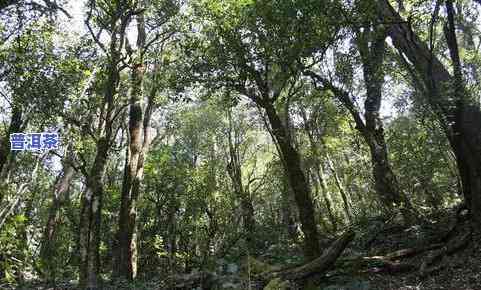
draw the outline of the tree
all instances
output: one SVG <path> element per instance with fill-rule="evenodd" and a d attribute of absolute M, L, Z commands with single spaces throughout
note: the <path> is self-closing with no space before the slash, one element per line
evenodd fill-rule
<path fill-rule="evenodd" d="M 151 72 L 152 78 L 151 89 L 147 96 L 148 100 L 144 101 L 144 80 L 147 67 L 144 59 L 151 45 L 164 46 L 175 31 L 168 25 L 177 11 L 178 7 L 176 2 L 169 1 L 157 3 L 153 3 L 149 10 L 141 0 L 136 9 L 140 10 L 136 18 L 137 26 L 137 39 L 135 51 L 130 51 L 130 81 L 129 104 L 130 108 L 129 115 L 129 136 L 124 173 L 119 219 L 118 242 L 118 252 L 116 258 L 116 274 L 129 280 L 133 280 L 137 274 L 137 230 L 136 226 L 137 202 L 140 194 L 143 175 L 144 161 L 148 153 L 151 140 L 150 126 L 151 118 L 156 106 L 155 102 L 156 94 L 160 88 L 159 79 L 161 72 L 161 63 L 157 59 Z M 157 32 L 148 38 L 152 31 L 146 32 L 146 17 L 150 17 L 147 21 L 155 14 L 162 16 L 161 25 L 156 28 Z M 156 58 L 162 58 L 163 55 L 157 53 Z"/>
<path fill-rule="evenodd" d="M 92 289 L 98 289 L 99 285 L 100 258 L 99 254 L 102 201 L 104 190 L 103 182 L 110 149 L 116 136 L 116 121 L 123 109 L 116 106 L 117 89 L 120 81 L 120 71 L 124 69 L 122 52 L 126 42 L 126 29 L 133 16 L 140 12 L 126 2 L 120 1 L 106 6 L 91 0 L 88 4 L 89 13 L 86 22 L 94 40 L 105 54 L 105 65 L 99 79 L 100 87 L 100 116 L 96 130 L 91 130 L 95 141 L 95 157 L 90 169 L 82 169 L 86 179 L 86 187 L 85 192 L 82 196 L 82 203 L 79 230 L 80 270 L 79 284 L 81 288 Z M 99 38 L 99 34 L 93 31 L 93 20 L 100 27 L 100 31 L 105 29 L 110 34 L 109 45 L 104 45 Z"/>
<path fill-rule="evenodd" d="M 445 131 L 451 146 L 456 156 L 458 170 L 462 180 L 463 192 L 467 205 L 471 210 L 473 222 L 479 226 L 481 219 L 481 185 L 479 175 L 481 171 L 481 141 L 481 112 L 479 108 L 470 98 L 468 94 L 464 94 L 460 100 L 458 93 L 453 88 L 459 87 L 459 78 L 456 85 L 455 80 L 437 57 L 430 51 L 428 47 L 416 34 L 387 1 L 377 1 L 381 9 L 380 20 L 393 23 L 388 29 L 388 33 L 392 40 L 394 45 L 409 61 L 413 66 L 415 77 L 419 79 L 419 83 L 423 85 L 423 89 L 426 93 L 426 101 L 437 115 Z M 451 41 L 450 50 L 453 55 L 453 39 L 451 31 Z M 455 66 L 458 61 L 454 60 Z"/>
<path fill-rule="evenodd" d="M 383 125 L 380 113 L 384 80 L 384 58 L 386 50 L 386 43 L 387 31 L 383 24 L 377 23 L 377 18 L 376 4 L 368 1 L 357 1 L 354 5 L 352 14 L 343 12 L 358 21 L 347 27 L 354 32 L 353 40 L 359 53 L 362 68 L 364 85 L 366 96 L 362 114 L 356 107 L 355 103 L 346 91 L 335 88 L 334 95 L 347 109 L 355 123 L 355 127 L 360 133 L 370 150 L 372 169 L 376 191 L 383 205 L 388 212 L 392 212 L 395 208 L 399 208 L 403 214 L 405 219 L 408 223 L 413 221 L 415 214 L 408 198 L 400 189 L 397 178 L 392 170 L 389 160 Z M 343 66 L 356 65 L 342 60 L 342 52 L 334 52 L 339 59 L 336 64 L 337 72 L 337 78 L 344 82 L 344 86 L 352 86 L 353 68 L 343 71 L 339 70 Z M 310 76 L 328 89 L 335 87 L 331 80 L 322 77 L 311 70 L 307 70 L 305 74 Z M 363 23 L 359 27 L 358 23 Z"/>
<path fill-rule="evenodd" d="M 324 6 L 328 3 L 307 2 L 293 7 L 287 2 L 276 4 L 266 2 L 237 4 L 229 2 L 224 9 L 217 0 L 201 3 L 208 8 L 198 7 L 202 18 L 212 21 L 215 26 L 202 26 L 203 34 L 208 36 L 208 42 L 198 44 L 199 63 L 193 67 L 202 76 L 198 79 L 210 78 L 211 87 L 221 87 L 238 93 L 248 98 L 264 111 L 274 139 L 278 146 L 281 158 L 298 207 L 302 230 L 305 236 L 304 249 L 307 259 L 313 259 L 320 254 L 317 227 L 314 216 L 315 215 L 309 185 L 302 169 L 299 153 L 295 148 L 286 126 L 281 119 L 276 103 L 282 98 L 289 98 L 295 95 L 298 75 L 297 63 L 305 54 L 312 51 L 314 43 L 329 40 L 332 36 L 331 31 L 323 31 L 316 25 L 322 21 L 311 16 L 314 7 Z M 297 35 L 302 29 L 306 29 L 310 37 L 304 42 L 292 43 L 289 34 Z M 297 8 L 303 16 L 300 20 L 290 12 Z M 284 21 L 279 24 L 275 19 L 281 17 Z M 220 69 L 223 73 L 217 74 Z"/>
<path fill-rule="evenodd" d="M 59 245 L 58 236 L 57 232 L 60 221 L 61 208 L 68 202 L 70 198 L 68 194 L 70 189 L 70 186 L 75 174 L 74 164 L 73 166 L 74 157 L 72 152 L 68 152 L 72 147 L 66 149 L 65 157 L 62 161 L 62 170 L 54 184 L 52 205 L 49 209 L 48 217 L 41 243 L 40 258 L 41 267 L 44 268 L 44 275 L 46 280 L 54 283 L 57 276 L 56 273 L 58 266 L 55 254 L 56 249 Z"/>
<path fill-rule="evenodd" d="M 117 274 L 127 279 L 131 280 L 135 278 L 137 274 L 136 218 L 136 204 L 139 194 L 143 171 L 144 156 L 147 152 L 150 141 L 149 132 L 150 117 L 152 113 L 152 108 L 153 96 L 149 98 L 145 114 L 142 102 L 143 96 L 143 82 L 145 70 L 145 65 L 143 60 L 143 56 L 146 44 L 146 36 L 144 16 L 144 12 L 140 12 L 137 16 L 137 49 L 132 57 L 131 64 L 130 79 L 131 77 L 130 90 L 129 133 L 128 148 L 126 155 L 120 212 L 119 217 L 118 246 L 118 253 L 116 259 Z M 136 9 L 145 9 L 142 4 Z"/>
<path fill-rule="evenodd" d="M 254 210 L 251 193 L 248 189 L 254 180 L 249 178 L 246 185 L 243 180 L 242 165 L 243 159 L 245 159 L 245 150 L 241 149 L 242 142 L 246 137 L 246 132 L 241 128 L 242 124 L 241 120 L 233 117 L 232 108 L 228 108 L 228 137 L 229 157 L 229 161 L 227 166 L 227 170 L 232 182 L 233 187 L 236 195 L 240 201 L 240 205 L 241 209 L 243 226 L 246 237 L 247 247 L 250 253 L 255 253 L 256 249 L 256 239 L 255 235 L 256 225 L 256 221 L 254 215 Z"/>

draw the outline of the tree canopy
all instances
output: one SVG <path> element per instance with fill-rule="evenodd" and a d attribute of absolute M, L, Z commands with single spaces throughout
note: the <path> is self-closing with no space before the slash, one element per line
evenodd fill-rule
<path fill-rule="evenodd" d="M 481 1 L 341 0 L 86 0 L 82 1 L 0 0 L 0 289 L 415 289 L 478 289 L 481 268 L 478 242 L 481 228 L 481 155 L 480 10 Z"/>

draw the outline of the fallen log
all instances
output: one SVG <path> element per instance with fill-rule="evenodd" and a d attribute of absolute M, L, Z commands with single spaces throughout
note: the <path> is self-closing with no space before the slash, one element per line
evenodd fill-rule
<path fill-rule="evenodd" d="M 417 247 L 401 249 L 402 250 L 397 250 L 382 256 L 377 256 L 363 257 L 364 260 L 394 260 L 406 258 L 415 256 L 419 254 L 421 254 L 427 251 L 438 249 L 443 247 L 445 245 L 442 243 L 435 243 L 437 244 L 428 245 Z"/>
<path fill-rule="evenodd" d="M 400 260 L 418 255 L 428 251 L 442 248 L 446 244 L 442 243 L 438 243 L 436 244 L 426 245 L 415 247 L 402 249 L 388 253 L 389 254 L 374 256 L 367 256 L 353 257 L 341 260 L 339 262 L 350 264 L 359 269 L 364 268 L 368 269 L 361 271 L 365 273 L 385 273 L 392 274 L 409 272 L 419 269 L 416 265 L 409 263 L 398 261 Z"/>
<path fill-rule="evenodd" d="M 468 245 L 471 240 L 471 235 L 472 235 L 471 231 L 468 231 L 459 238 L 458 239 L 454 239 L 449 242 L 442 248 L 432 253 L 430 257 L 429 257 L 421 264 L 419 272 L 421 277 L 425 277 L 433 273 L 438 271 L 446 266 L 445 257 L 450 256 L 459 251 L 463 249 Z M 436 266 L 431 266 L 440 261 L 442 261 Z"/>
<path fill-rule="evenodd" d="M 280 278 L 282 280 L 286 280 L 297 281 L 306 279 L 314 275 L 322 274 L 331 268 L 347 246 L 354 238 L 356 234 L 351 230 L 349 230 L 345 233 L 328 248 L 323 253 L 321 256 L 303 265 L 297 267 L 276 271 L 261 274 L 260 279 L 264 281 L 269 281 L 276 278 Z"/>
<path fill-rule="evenodd" d="M 165 282 L 165 287 L 161 287 L 161 289 L 165 289 L 188 290 L 193 289 L 198 287 L 202 287 L 202 289 L 211 289 L 216 281 L 216 277 L 213 273 L 205 271 L 201 271 L 195 272 L 189 274 L 177 275 L 170 276 Z"/>

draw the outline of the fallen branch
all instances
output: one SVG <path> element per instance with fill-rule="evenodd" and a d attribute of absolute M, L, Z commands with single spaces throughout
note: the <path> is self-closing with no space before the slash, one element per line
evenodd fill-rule
<path fill-rule="evenodd" d="M 403 249 L 392 252 L 382 256 L 378 256 L 364 257 L 365 260 L 395 260 L 405 258 L 412 257 L 425 252 L 428 251 L 438 249 L 443 247 L 445 245 L 442 243 L 437 243 L 431 245 L 416 247 Z"/>
<path fill-rule="evenodd" d="M 398 260 L 421 254 L 427 251 L 441 248 L 446 244 L 440 243 L 437 244 L 427 245 L 416 247 L 403 249 L 388 253 L 388 254 L 377 256 L 357 257 L 344 259 L 339 262 L 344 263 L 352 264 L 359 269 L 366 268 L 368 269 L 361 272 L 374 273 L 387 273 L 392 274 L 410 272 L 419 268 L 413 264 L 401 262 Z"/>
<path fill-rule="evenodd" d="M 261 274 L 260 280 L 268 281 L 279 277 L 282 280 L 288 280 L 297 281 L 306 279 L 314 275 L 318 275 L 323 273 L 333 266 L 335 262 L 347 246 L 354 238 L 356 234 L 351 230 L 349 230 L 345 233 L 328 248 L 324 252 L 320 257 L 313 260 L 304 265 L 288 269 L 266 273 Z"/>

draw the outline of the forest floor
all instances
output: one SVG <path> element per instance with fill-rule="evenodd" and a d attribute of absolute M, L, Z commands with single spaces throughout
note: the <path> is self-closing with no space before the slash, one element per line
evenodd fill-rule
<path fill-rule="evenodd" d="M 385 223 L 378 220 L 372 220 L 362 225 L 355 226 L 356 238 L 345 250 L 332 269 L 316 280 L 315 286 L 307 289 L 326 290 L 456 290 L 481 290 L 481 245 L 479 238 L 472 238 L 469 244 L 464 244 L 451 253 L 435 261 L 428 275 L 419 270 L 423 263 L 430 260 L 433 255 L 445 249 L 446 243 L 440 243 L 439 238 L 445 235 L 453 225 L 453 211 L 442 213 L 426 219 L 418 225 L 407 227 L 392 221 Z M 215 286 L 208 288 L 202 288 L 190 286 L 179 287 L 174 289 L 263 289 L 260 284 L 253 279 L 249 288 L 246 284 L 245 266 L 241 264 L 231 267 L 229 263 L 225 268 L 234 267 L 233 271 L 223 271 L 212 273 L 215 281 Z M 271 247 L 271 250 L 252 260 L 263 271 L 267 269 L 277 269 L 287 266 L 281 262 L 283 258 L 293 264 L 301 254 L 298 248 L 283 249 L 278 247 Z M 172 289 L 174 288 L 163 286 L 163 282 L 157 277 L 151 281 L 135 285 L 105 285 L 104 290 L 149 290 Z M 72 290 L 76 289 L 75 285 L 66 283 L 59 287 L 26 286 L 6 289 L 39 290 Z M 277 290 L 300 289 L 294 285 L 287 286 L 270 285 L 264 289 Z M 455 240 L 461 233 L 452 232 Z M 426 250 L 426 247 L 439 245 L 434 249 Z M 251 271 L 255 271 L 256 265 L 252 265 Z M 425 249 L 421 251 L 411 252 L 416 249 Z"/>
<path fill-rule="evenodd" d="M 398 225 L 368 227 L 366 232 L 358 236 L 338 261 L 336 268 L 327 274 L 328 278 L 319 289 L 330 290 L 430 290 L 481 290 L 481 248 L 479 237 L 474 238 L 467 244 L 462 245 L 451 254 L 445 256 L 433 263 L 432 272 L 426 274 L 419 270 L 423 263 L 429 260 L 435 254 L 444 248 L 422 251 L 411 256 L 389 259 L 387 264 L 380 259 L 375 258 L 385 257 L 388 253 L 401 255 L 412 249 L 419 249 L 434 245 L 445 245 L 450 243 L 436 243 L 437 239 L 449 231 L 449 225 L 454 226 L 452 221 L 454 212 L 443 212 L 434 217 L 431 217 L 418 225 L 410 227 L 405 227 Z M 352 260 L 352 256 L 374 258 L 368 262 L 358 263 L 351 267 L 342 260 Z M 456 228 L 467 228 L 467 222 L 458 222 Z M 453 232 L 455 241 L 460 236 Z"/>

